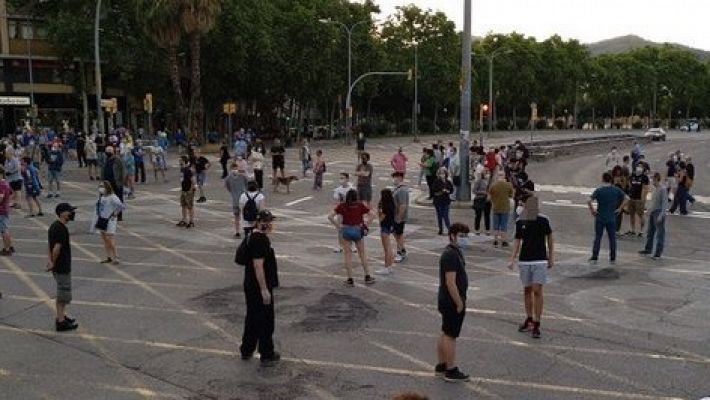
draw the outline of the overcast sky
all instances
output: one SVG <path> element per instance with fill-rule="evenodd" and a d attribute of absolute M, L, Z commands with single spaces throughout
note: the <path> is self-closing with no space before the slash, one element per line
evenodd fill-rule
<path fill-rule="evenodd" d="M 542 40 L 556 33 L 565 38 L 574 38 L 587 43 L 629 34 L 634 34 L 656 42 L 674 42 L 710 51 L 710 29 L 707 18 L 710 14 L 710 0 L 493 0 L 473 0 L 473 35 L 480 36 L 489 32 L 502 33 L 519 32 Z M 374 0 L 383 10 L 381 18 L 394 12 L 397 5 L 415 4 L 421 8 L 443 11 L 462 29 L 464 0 Z"/>

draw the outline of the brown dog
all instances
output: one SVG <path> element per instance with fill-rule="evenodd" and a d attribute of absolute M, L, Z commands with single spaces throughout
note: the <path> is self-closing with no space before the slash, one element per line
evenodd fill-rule
<path fill-rule="evenodd" d="M 297 181 L 300 179 L 296 176 L 291 175 L 291 176 L 284 177 L 280 177 L 278 176 L 274 179 L 273 183 L 274 187 L 274 192 L 278 192 L 279 187 L 283 185 L 287 188 L 287 193 L 290 194 L 290 185 L 293 181 Z"/>

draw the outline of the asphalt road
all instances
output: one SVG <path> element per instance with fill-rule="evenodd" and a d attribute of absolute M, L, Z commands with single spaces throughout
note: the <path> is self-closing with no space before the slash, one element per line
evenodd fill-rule
<path fill-rule="evenodd" d="M 413 205 L 407 233 L 410 257 L 391 277 L 380 278 L 374 286 L 363 286 L 361 269 L 355 269 L 356 288 L 342 287 L 341 255 L 334 254 L 335 232 L 326 219 L 338 171 L 354 171 L 355 152 L 332 142 L 322 145 L 329 163 L 324 192 L 311 192 L 311 179 L 295 182 L 291 194 L 266 192 L 267 202 L 278 217 L 273 241 L 278 255 L 282 287 L 276 293 L 277 316 L 276 343 L 285 360 L 274 368 L 261 368 L 257 360 L 242 362 L 237 355 L 244 315 L 241 268 L 232 262 L 236 245 L 230 220 L 231 203 L 218 178 L 218 164 L 211 170 L 207 204 L 197 205 L 197 228 L 189 231 L 173 226 L 179 216 L 177 171 L 173 155 L 170 182 L 139 185 L 136 199 L 130 201 L 118 235 L 120 266 L 99 265 L 103 255 L 99 237 L 86 233 L 95 198 L 95 186 L 72 164 L 61 198 L 81 207 L 72 229 L 74 264 L 74 302 L 70 309 L 81 325 L 77 332 L 54 333 L 51 301 L 55 285 L 44 269 L 46 257 L 46 230 L 53 218 L 27 219 L 14 210 L 11 227 L 18 254 L 0 259 L 0 399 L 387 399 L 399 391 L 416 391 L 435 399 L 696 399 L 710 395 L 710 295 L 710 272 L 707 225 L 709 216 L 701 204 L 690 216 L 669 218 L 666 257 L 657 263 L 637 255 L 641 241 L 627 238 L 620 241 L 619 280 L 569 278 L 589 256 L 593 221 L 582 206 L 597 181 L 604 160 L 595 153 L 530 165 L 531 178 L 541 187 L 542 211 L 550 217 L 558 244 L 558 265 L 550 272 L 540 341 L 515 331 L 523 317 L 518 276 L 505 268 L 507 253 L 493 247 L 488 237 L 476 237 L 466 254 L 470 283 L 468 313 L 458 345 L 458 365 L 473 376 L 469 384 L 450 384 L 434 377 L 435 341 L 441 325 L 435 306 L 439 256 L 445 240 L 437 236 L 433 208 Z M 710 197 L 708 135 L 694 138 L 672 133 L 668 142 L 649 145 L 644 151 L 656 167 L 668 152 L 679 148 L 693 156 L 698 172 L 695 193 Z M 375 163 L 377 190 L 390 183 L 388 159 L 396 145 L 404 145 L 414 162 L 422 146 L 402 138 L 374 140 L 367 145 Z M 372 266 L 381 267 L 382 253 L 376 229 L 366 240 Z M 452 210 L 452 219 L 473 223 L 473 210 Z M 297 174 L 297 149 L 289 149 L 287 167 Z M 512 134 L 491 142 L 509 142 Z M 44 204 L 48 211 L 57 203 L 53 200 Z"/>

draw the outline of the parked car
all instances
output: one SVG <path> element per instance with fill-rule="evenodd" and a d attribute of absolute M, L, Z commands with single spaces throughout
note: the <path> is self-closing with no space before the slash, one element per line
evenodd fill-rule
<path fill-rule="evenodd" d="M 652 128 L 650 129 L 644 133 L 644 137 L 650 137 L 652 141 L 666 141 L 666 132 L 661 128 Z"/>
<path fill-rule="evenodd" d="M 680 130 L 684 132 L 700 132 L 701 127 L 700 126 L 700 122 L 696 119 L 690 119 L 683 124 L 681 125 Z"/>

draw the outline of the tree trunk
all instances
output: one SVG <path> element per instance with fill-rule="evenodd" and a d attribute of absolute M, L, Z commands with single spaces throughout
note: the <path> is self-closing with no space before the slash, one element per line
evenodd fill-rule
<path fill-rule="evenodd" d="M 178 57 L 177 55 L 178 47 L 176 45 L 168 47 L 169 74 L 175 98 L 175 102 L 177 126 L 179 129 L 185 126 L 185 106 L 181 83 L 181 79 L 179 71 Z"/>
<path fill-rule="evenodd" d="M 85 70 L 85 66 L 83 60 L 80 60 L 80 66 L 81 91 L 82 111 L 83 115 L 82 122 L 82 128 L 84 133 L 88 138 L 89 132 L 89 114 L 88 107 L 87 90 L 87 86 Z"/>
<path fill-rule="evenodd" d="M 190 136 L 195 138 L 200 134 L 196 131 L 203 130 L 204 118 L 204 105 L 201 90 L 201 67 L 200 63 L 201 55 L 201 37 L 199 33 L 192 33 L 189 42 L 191 61 L 191 102 L 190 100 L 191 107 Z"/>
<path fill-rule="evenodd" d="M 438 113 L 439 107 L 438 102 L 435 102 L 434 113 L 433 121 L 434 127 L 434 132 L 435 134 L 438 133 Z"/>
<path fill-rule="evenodd" d="M 513 119 L 513 130 L 518 130 L 517 123 L 517 106 L 514 106 L 512 111 Z"/>

